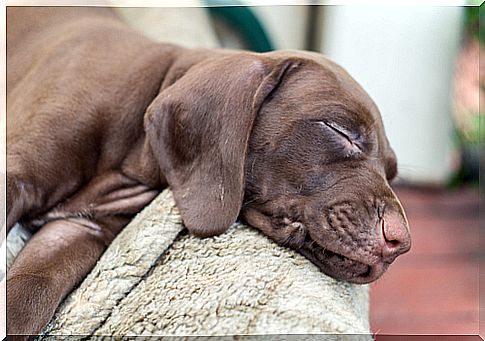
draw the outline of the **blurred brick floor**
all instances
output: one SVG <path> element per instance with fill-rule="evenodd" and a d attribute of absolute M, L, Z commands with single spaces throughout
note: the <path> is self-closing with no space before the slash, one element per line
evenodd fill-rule
<path fill-rule="evenodd" d="M 411 228 L 413 243 L 411 251 L 397 259 L 382 279 L 371 285 L 371 328 L 379 340 L 397 340 L 402 338 L 379 337 L 379 334 L 406 334 L 479 334 L 479 265 L 480 257 L 479 234 L 479 198 L 478 189 L 441 190 L 398 188 L 397 192 L 407 213 Z M 440 340 L 444 337 L 434 337 Z"/>

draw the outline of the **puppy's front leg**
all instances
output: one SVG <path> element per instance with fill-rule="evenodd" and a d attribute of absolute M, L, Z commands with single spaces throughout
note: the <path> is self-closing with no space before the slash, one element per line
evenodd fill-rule
<path fill-rule="evenodd" d="M 153 190 L 117 172 L 95 178 L 82 190 L 65 202 L 43 216 L 32 222 L 36 224 L 46 222 L 27 244 L 15 260 L 7 275 L 7 334 L 12 335 L 33 335 L 38 334 L 51 317 L 62 300 L 87 274 L 113 239 L 130 220 L 135 213 L 145 206 L 158 194 L 158 190 Z"/>
<path fill-rule="evenodd" d="M 68 219 L 51 222 L 47 224 L 36 234 L 32 238 L 18 256 L 7 274 L 7 331 L 9 335 L 34 335 L 39 333 L 45 324 L 49 321 L 60 302 L 85 275 L 89 272 L 103 252 L 111 238 L 92 226 L 88 226 L 89 222 Z"/>

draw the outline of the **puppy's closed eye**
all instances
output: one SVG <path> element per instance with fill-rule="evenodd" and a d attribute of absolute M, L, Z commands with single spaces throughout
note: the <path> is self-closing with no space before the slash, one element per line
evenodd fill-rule
<path fill-rule="evenodd" d="M 362 149 L 358 142 L 353 138 L 351 133 L 344 128 L 335 123 L 331 123 L 326 121 L 317 121 L 316 123 L 328 130 L 338 138 L 339 143 L 343 145 L 345 149 L 345 156 L 348 157 L 361 153 Z"/>

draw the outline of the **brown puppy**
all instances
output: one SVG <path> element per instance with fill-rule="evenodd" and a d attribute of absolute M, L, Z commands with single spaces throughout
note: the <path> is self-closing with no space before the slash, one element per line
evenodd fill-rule
<path fill-rule="evenodd" d="M 396 175 L 396 160 L 385 136 L 378 109 L 362 88 L 341 68 L 319 54 L 292 51 L 260 54 L 238 51 L 191 49 L 155 43 L 131 30 L 106 9 L 74 8 L 7 8 L 7 229 L 19 221 L 37 231 L 15 261 L 7 277 L 8 334 L 36 334 L 48 322 L 61 300 L 90 270 L 119 231 L 166 186 L 171 187 L 186 227 L 194 235 L 205 237 L 221 234 L 240 217 L 279 243 L 298 250 L 331 277 L 356 283 L 367 283 L 377 279 L 397 256 L 410 248 L 410 238 L 405 213 L 387 182 Z"/>

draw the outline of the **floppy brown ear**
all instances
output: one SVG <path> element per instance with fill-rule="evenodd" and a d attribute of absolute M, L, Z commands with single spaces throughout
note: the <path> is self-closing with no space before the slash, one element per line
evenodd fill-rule
<path fill-rule="evenodd" d="M 266 97 L 272 92 L 282 79 L 284 73 L 295 63 L 290 60 L 276 62 L 264 61 L 255 55 L 241 53 L 203 62 L 191 68 L 183 77 L 161 92 L 150 105 L 145 116 L 145 128 L 149 142 L 162 172 L 172 190 L 183 220 L 190 233 L 202 237 L 217 235 L 227 230 L 229 226 L 235 222 L 241 208 L 244 192 L 244 169 L 248 143 L 255 117 Z"/>

